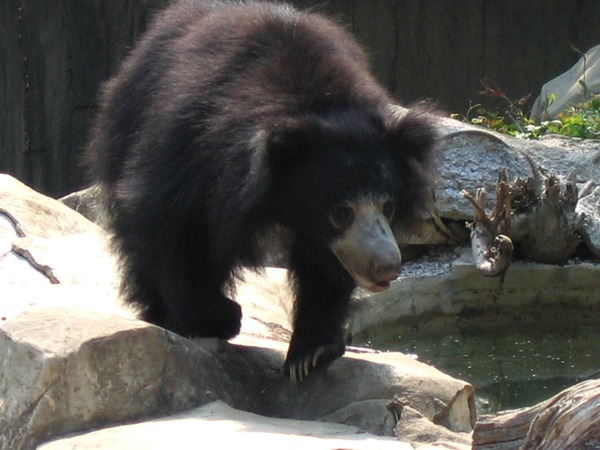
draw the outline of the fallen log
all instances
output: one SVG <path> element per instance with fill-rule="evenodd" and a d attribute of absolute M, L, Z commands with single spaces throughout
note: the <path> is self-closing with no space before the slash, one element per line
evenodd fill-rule
<path fill-rule="evenodd" d="M 571 450 L 600 449 L 600 380 L 588 380 L 563 391 L 550 399 L 532 407 L 509 411 L 491 416 L 483 416 L 476 425 L 473 434 L 472 450 Z"/>

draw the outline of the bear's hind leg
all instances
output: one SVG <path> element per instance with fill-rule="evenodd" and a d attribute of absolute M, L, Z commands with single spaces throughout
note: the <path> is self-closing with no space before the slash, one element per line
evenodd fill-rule
<path fill-rule="evenodd" d="M 169 315 L 164 327 L 186 337 L 214 337 L 224 339 L 230 339 L 240 332 L 242 313 L 240 305 L 225 296 L 219 291 L 212 289 L 201 290 L 195 289 L 190 292 L 176 295 L 183 295 L 174 302 L 169 298 Z"/>
<path fill-rule="evenodd" d="M 208 262 L 204 262 L 192 249 L 196 250 L 201 247 L 194 246 L 185 248 L 172 239 L 169 248 L 148 246 L 138 237 L 144 233 L 139 232 L 137 237 L 131 236 L 121 239 L 120 246 L 123 258 L 123 290 L 129 303 L 140 306 L 142 319 L 155 324 L 186 337 L 214 337 L 228 339 L 239 333 L 241 322 L 241 307 L 222 293 L 222 288 L 229 276 L 229 272 L 224 269 L 217 272 Z M 155 238 L 154 242 L 161 242 Z"/>
<path fill-rule="evenodd" d="M 164 241 L 169 244 L 162 247 L 161 256 L 157 262 L 159 268 L 157 275 L 161 296 L 167 311 L 164 327 L 186 337 L 212 337 L 228 339 L 238 334 L 241 326 L 241 307 L 223 294 L 223 289 L 230 277 L 234 258 L 226 258 L 224 254 L 216 255 L 210 251 L 210 239 L 214 239 L 202 222 L 189 220 L 182 221 L 181 228 L 173 230 L 172 234 Z"/>

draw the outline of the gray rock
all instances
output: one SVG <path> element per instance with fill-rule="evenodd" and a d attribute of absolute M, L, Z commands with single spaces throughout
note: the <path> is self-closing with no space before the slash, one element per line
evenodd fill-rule
<path fill-rule="evenodd" d="M 491 197 L 488 202 L 490 208 L 493 203 L 496 182 L 498 178 L 498 171 L 503 168 L 509 168 L 510 176 L 526 178 L 532 174 L 532 169 L 525 156 L 509 145 L 505 137 L 474 127 L 466 127 L 461 130 L 447 135 L 440 150 L 437 162 L 439 175 L 435 187 L 435 201 L 434 208 L 439 217 L 446 219 L 457 220 L 473 219 L 473 209 L 460 193 L 463 188 L 473 192 L 478 188 L 484 187 Z"/>
<path fill-rule="evenodd" d="M 565 234 L 551 239 L 539 232 L 550 229 L 555 225 L 541 226 L 533 215 L 521 217 L 514 221 L 511 236 L 513 242 L 533 246 L 528 255 L 543 254 L 546 248 L 564 242 L 569 243 L 574 236 L 581 235 L 589 251 L 600 257 L 596 243 L 600 241 L 600 209 L 589 206 L 594 197 L 585 200 L 584 194 L 600 185 L 600 141 L 575 139 L 556 136 L 545 136 L 538 140 L 527 140 L 515 138 L 448 119 L 440 119 L 443 138 L 437 157 L 438 175 L 428 212 L 422 216 L 420 224 L 410 229 L 396 230 L 398 240 L 404 244 L 425 245 L 450 244 L 466 245 L 468 241 L 468 232 L 464 226 L 465 221 L 473 221 L 474 209 L 461 193 L 463 189 L 473 194 L 480 188 L 485 188 L 487 195 L 487 212 L 494 208 L 496 184 L 500 170 L 506 169 L 510 182 L 531 177 L 555 175 L 564 186 L 567 180 L 573 181 L 580 193 L 579 204 L 563 217 L 555 220 L 568 220 L 568 224 L 561 224 L 560 230 Z M 568 254 L 567 258 L 559 258 L 562 263 L 575 252 L 561 252 L 560 246 L 554 253 Z"/>
<path fill-rule="evenodd" d="M 199 346 L 148 324 L 76 309 L 53 308 L 28 311 L 4 323 L 0 329 L 2 340 L 0 347 L 2 377 L 0 381 L 0 448 L 31 448 L 50 437 L 100 425 L 125 421 L 184 409 L 220 398 L 235 406 L 248 408 L 245 395 L 241 388 L 232 384 L 227 373 L 212 362 L 219 353 L 219 343 Z"/>
<path fill-rule="evenodd" d="M 581 198 L 577 205 L 577 212 L 583 216 L 585 225 L 582 231 L 582 237 L 590 251 L 596 255 L 600 255 L 600 187 L 590 187 L 593 188 L 592 192 L 589 192 Z"/>
<path fill-rule="evenodd" d="M 91 187 L 69 194 L 57 200 L 74 210 L 92 222 L 99 224 L 105 223 L 105 213 L 99 201 L 100 191 L 98 186 L 91 186 Z"/>
<path fill-rule="evenodd" d="M 460 189 L 466 189 L 474 193 L 477 188 L 485 187 L 489 195 L 488 208 L 493 207 L 495 187 L 499 169 L 507 169 L 510 180 L 534 176 L 534 168 L 557 175 L 564 179 L 574 177 L 580 188 L 589 182 L 600 184 L 600 142 L 595 140 L 583 140 L 550 135 L 536 140 L 524 140 L 493 132 L 483 128 L 457 123 L 448 128 L 444 121 L 444 130 L 450 130 L 439 152 L 438 165 L 439 177 L 436 184 L 435 195 L 435 210 L 440 217 L 450 219 L 470 219 L 474 215 L 471 206 L 460 194 Z"/>

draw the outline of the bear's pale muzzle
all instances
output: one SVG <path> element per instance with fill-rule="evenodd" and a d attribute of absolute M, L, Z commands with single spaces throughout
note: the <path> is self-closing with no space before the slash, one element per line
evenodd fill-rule
<path fill-rule="evenodd" d="M 373 205 L 363 205 L 360 209 L 353 222 L 343 234 L 329 246 L 341 263 L 360 287 L 373 292 L 379 292 L 388 289 L 391 282 L 399 276 L 402 266 L 401 254 L 387 218 Z"/>

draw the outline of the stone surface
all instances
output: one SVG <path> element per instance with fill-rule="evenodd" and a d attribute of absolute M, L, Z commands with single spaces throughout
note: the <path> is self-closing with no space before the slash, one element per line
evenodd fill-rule
<path fill-rule="evenodd" d="M 15 179 L 5 174 L 0 174 L 0 283 L 13 286 L 88 285 L 92 285 L 107 291 L 112 289 L 113 298 L 117 281 L 114 261 L 108 251 L 108 235 L 101 228 L 66 206 L 29 188 Z"/>
<path fill-rule="evenodd" d="M 473 212 L 471 205 L 464 199 L 460 193 L 463 188 L 472 192 L 481 187 L 485 187 L 490 194 L 489 205 L 493 199 L 498 175 L 498 170 L 505 167 L 510 168 L 510 178 L 519 176 L 525 178 L 531 175 L 531 168 L 524 155 L 510 147 L 503 136 L 482 131 L 474 127 L 466 127 L 454 133 L 448 134 L 440 150 L 437 162 L 440 177 L 436 180 L 435 199 L 435 210 L 441 218 L 456 220 L 472 220 Z"/>
<path fill-rule="evenodd" d="M 102 208 L 96 198 L 100 195 L 100 191 L 97 186 L 93 186 L 86 189 L 69 194 L 59 199 L 59 201 L 91 221 L 98 224 L 102 223 L 105 219 Z"/>
<path fill-rule="evenodd" d="M 219 342 L 197 345 L 145 323 L 78 309 L 49 308 L 31 310 L 5 322 L 0 329 L 2 340 L 0 347 L 2 377 L 0 381 L 0 448 L 31 448 L 49 437 L 109 423 L 113 423 L 180 410 L 220 398 L 232 405 L 248 408 L 242 386 L 236 386 L 214 361 L 219 352 Z"/>
<path fill-rule="evenodd" d="M 584 216 L 585 227 L 583 228 L 582 237 L 590 251 L 596 255 L 600 255 L 600 220 L 598 220 L 600 216 L 600 187 L 594 187 L 590 186 L 590 192 L 584 192 L 585 196 L 581 198 L 577 205 L 577 212 Z"/>
<path fill-rule="evenodd" d="M 257 449 L 272 448 L 305 450 L 309 448 L 314 450 L 340 448 L 362 450 L 414 450 L 410 443 L 399 443 L 396 439 L 378 437 L 361 432 L 357 429 L 341 425 L 328 423 L 269 418 L 233 409 L 222 402 L 213 402 L 202 407 L 180 414 L 142 423 L 122 426 L 92 432 L 84 435 L 62 439 L 39 446 L 39 450 L 88 450 L 100 448 L 108 450 L 132 449 L 159 450 L 175 448 L 203 448 L 212 443 L 216 447 L 226 449 L 242 448 Z"/>

